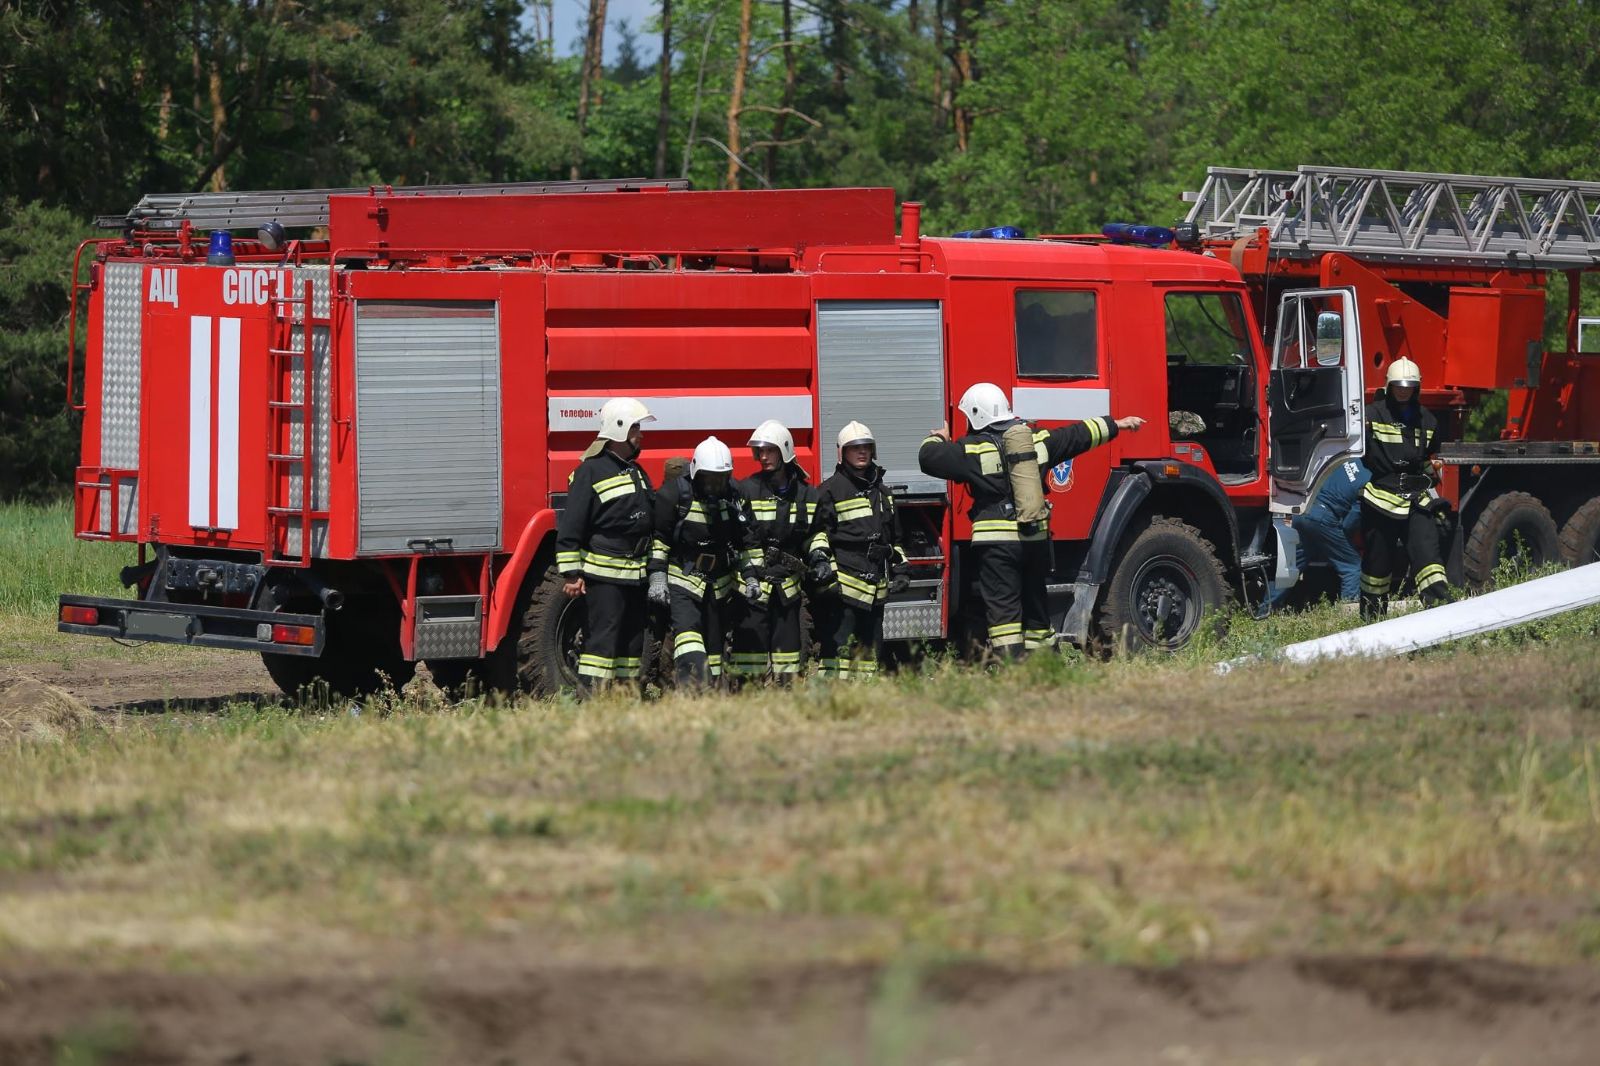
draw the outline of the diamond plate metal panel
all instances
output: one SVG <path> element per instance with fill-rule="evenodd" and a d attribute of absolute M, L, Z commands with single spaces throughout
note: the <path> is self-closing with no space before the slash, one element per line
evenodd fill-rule
<path fill-rule="evenodd" d="M 414 629 L 414 654 L 417 659 L 448 659 L 475 658 L 479 657 L 482 622 L 482 601 L 480 596 L 423 596 L 417 598 L 417 619 Z"/>
<path fill-rule="evenodd" d="M 104 298 L 102 319 L 101 440 L 100 466 L 135 471 L 139 466 L 141 340 L 143 263 L 107 263 L 103 274 Z M 122 533 L 134 532 L 138 514 L 137 483 L 123 485 L 116 508 Z M 109 523 L 111 505 L 109 489 L 101 494 L 102 532 Z"/>
<path fill-rule="evenodd" d="M 940 607 L 938 603 L 907 602 L 886 604 L 884 612 L 883 639 L 897 640 L 944 637 L 940 614 Z"/>

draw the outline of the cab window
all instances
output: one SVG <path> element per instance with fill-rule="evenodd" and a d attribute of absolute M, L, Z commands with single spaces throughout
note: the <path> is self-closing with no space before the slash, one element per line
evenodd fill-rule
<path fill-rule="evenodd" d="M 1018 378 L 1048 378 L 1057 379 L 1094 378 L 1098 376 L 1098 348 L 1095 292 L 1090 291 L 1038 290 L 1018 290 L 1015 300 L 1017 374 Z"/>

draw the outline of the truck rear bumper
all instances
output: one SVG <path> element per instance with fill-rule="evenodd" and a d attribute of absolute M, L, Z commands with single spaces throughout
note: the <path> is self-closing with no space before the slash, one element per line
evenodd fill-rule
<path fill-rule="evenodd" d="M 321 656 L 327 632 L 322 616 L 184 604 L 176 604 L 103 597 L 63 594 L 58 597 L 58 630 L 65 633 L 292 655 Z"/>

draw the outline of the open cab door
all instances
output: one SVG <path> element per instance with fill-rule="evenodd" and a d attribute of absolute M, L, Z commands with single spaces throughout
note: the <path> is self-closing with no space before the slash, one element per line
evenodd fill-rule
<path fill-rule="evenodd" d="M 1365 419 L 1359 323 L 1354 288 L 1295 290 L 1284 294 L 1280 305 L 1269 386 L 1271 507 L 1278 536 L 1277 585 L 1285 588 L 1298 580 L 1297 538 L 1290 523 L 1293 516 L 1304 511 L 1324 471 L 1338 461 L 1364 454 Z"/>

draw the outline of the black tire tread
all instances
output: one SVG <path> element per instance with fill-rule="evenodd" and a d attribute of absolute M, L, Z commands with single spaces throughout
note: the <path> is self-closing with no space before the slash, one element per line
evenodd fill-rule
<path fill-rule="evenodd" d="M 1569 567 L 1584 565 L 1596 561 L 1596 554 L 1600 549 L 1600 497 L 1594 497 L 1585 502 L 1562 527 L 1559 540 L 1562 561 Z"/>
<path fill-rule="evenodd" d="M 1518 523 L 1519 512 L 1523 523 L 1530 521 L 1538 528 L 1540 543 L 1532 545 L 1543 557 L 1543 563 L 1559 558 L 1560 534 L 1549 511 L 1537 497 L 1522 491 L 1510 491 L 1493 498 L 1478 515 L 1462 551 L 1463 574 L 1468 584 L 1476 589 L 1486 587 L 1492 582 L 1497 563 L 1497 548 L 1507 531 Z"/>
<path fill-rule="evenodd" d="M 1104 600 L 1096 613 L 1100 638 L 1097 647 L 1102 651 L 1116 648 L 1121 644 L 1123 626 L 1134 622 L 1127 598 L 1117 595 L 1130 557 L 1140 545 L 1150 540 L 1171 537 L 1181 538 L 1203 558 L 1191 561 L 1202 564 L 1196 567 L 1197 576 L 1203 585 L 1209 578 L 1215 582 L 1214 589 L 1217 593 L 1217 603 L 1205 606 L 1202 611 L 1217 611 L 1225 606 L 1231 594 L 1226 571 L 1212 542 L 1197 528 L 1176 518 L 1156 516 L 1143 526 L 1129 533 L 1107 580 Z"/>

